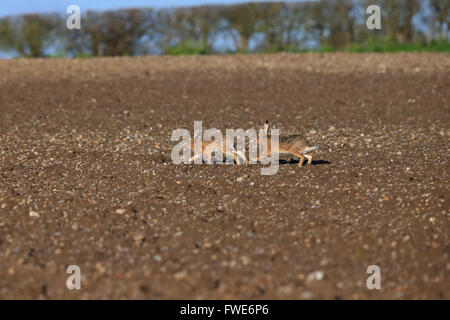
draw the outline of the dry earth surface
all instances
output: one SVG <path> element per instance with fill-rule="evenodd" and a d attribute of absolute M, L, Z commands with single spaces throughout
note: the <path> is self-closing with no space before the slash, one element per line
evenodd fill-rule
<path fill-rule="evenodd" d="M 274 299 L 412 299 L 450 299 L 449 183 L 450 95 L 450 54 L 322 54 L 120 58 L 80 60 L 0 60 L 0 298 L 61 299 L 163 298 Z M 249 128 L 266 118 L 284 133 L 301 133 L 321 149 L 313 153 L 314 165 L 298 168 L 296 159 L 282 158 L 278 175 L 261 176 L 261 165 L 176 165 L 172 163 L 170 134 L 179 127 L 193 131 L 193 120 L 203 120 L 203 128 Z M 66 266 L 79 265 L 82 273 L 82 290 L 66 289 Z M 368 265 L 381 267 L 381 290 L 369 290 L 366 286 Z"/>

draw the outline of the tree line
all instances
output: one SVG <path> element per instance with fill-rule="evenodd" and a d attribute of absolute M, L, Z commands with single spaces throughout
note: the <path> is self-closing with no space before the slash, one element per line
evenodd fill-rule
<path fill-rule="evenodd" d="M 73 57 L 88 56 L 114 56 L 156 54 L 204 54 L 228 52 L 294 52 L 312 50 L 382 50 L 387 46 L 425 46 L 443 42 L 448 49 L 450 18 L 450 0 L 330 0 L 310 2 L 268 2 L 172 8 L 155 10 L 151 8 L 108 11 L 88 11 L 82 14 L 81 30 L 68 30 L 66 26 L 67 15 L 55 14 L 33 14 L 0 18 L 0 50 L 26 57 L 65 56 Z M 366 26 L 366 8 L 372 4 L 380 5 L 382 15 L 382 30 L 369 30 Z"/>

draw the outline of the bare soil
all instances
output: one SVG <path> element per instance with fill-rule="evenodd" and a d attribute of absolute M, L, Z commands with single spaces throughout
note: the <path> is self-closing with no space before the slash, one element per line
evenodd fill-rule
<path fill-rule="evenodd" d="M 449 228 L 450 54 L 295 54 L 186 57 L 108 58 L 84 60 L 0 60 L 0 298 L 5 299 L 236 299 L 419 299 L 450 299 L 450 253 Z M 261 176 L 261 165 L 174 165 L 171 160 L 171 132 L 179 127 L 193 131 L 193 120 L 202 120 L 204 128 L 249 128 L 266 118 L 284 133 L 301 133 L 321 149 L 312 153 L 314 165 L 299 168 L 297 159 L 282 158 L 278 175 Z M 82 290 L 67 290 L 68 265 L 79 265 L 82 275 Z M 381 270 L 381 290 L 368 290 L 366 268 L 377 264 Z"/>

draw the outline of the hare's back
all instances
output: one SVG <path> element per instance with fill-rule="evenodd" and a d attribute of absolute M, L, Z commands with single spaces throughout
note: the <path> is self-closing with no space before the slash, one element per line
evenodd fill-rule
<path fill-rule="evenodd" d="M 307 145 L 307 141 L 302 135 L 298 134 L 291 134 L 289 135 L 281 135 L 280 138 L 280 142 L 285 143 L 289 143 L 303 144 Z"/>

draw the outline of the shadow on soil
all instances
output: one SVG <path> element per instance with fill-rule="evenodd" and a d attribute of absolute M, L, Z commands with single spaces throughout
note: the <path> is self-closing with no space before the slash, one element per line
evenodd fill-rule
<path fill-rule="evenodd" d="M 290 165 L 294 164 L 298 164 L 299 162 L 299 160 L 297 159 L 291 159 L 289 160 L 279 160 L 279 164 L 281 165 L 290 164 Z M 311 164 L 314 165 L 326 165 L 331 164 L 331 162 L 324 160 L 313 160 Z M 307 160 L 304 160 L 303 166 L 307 164 Z"/>

